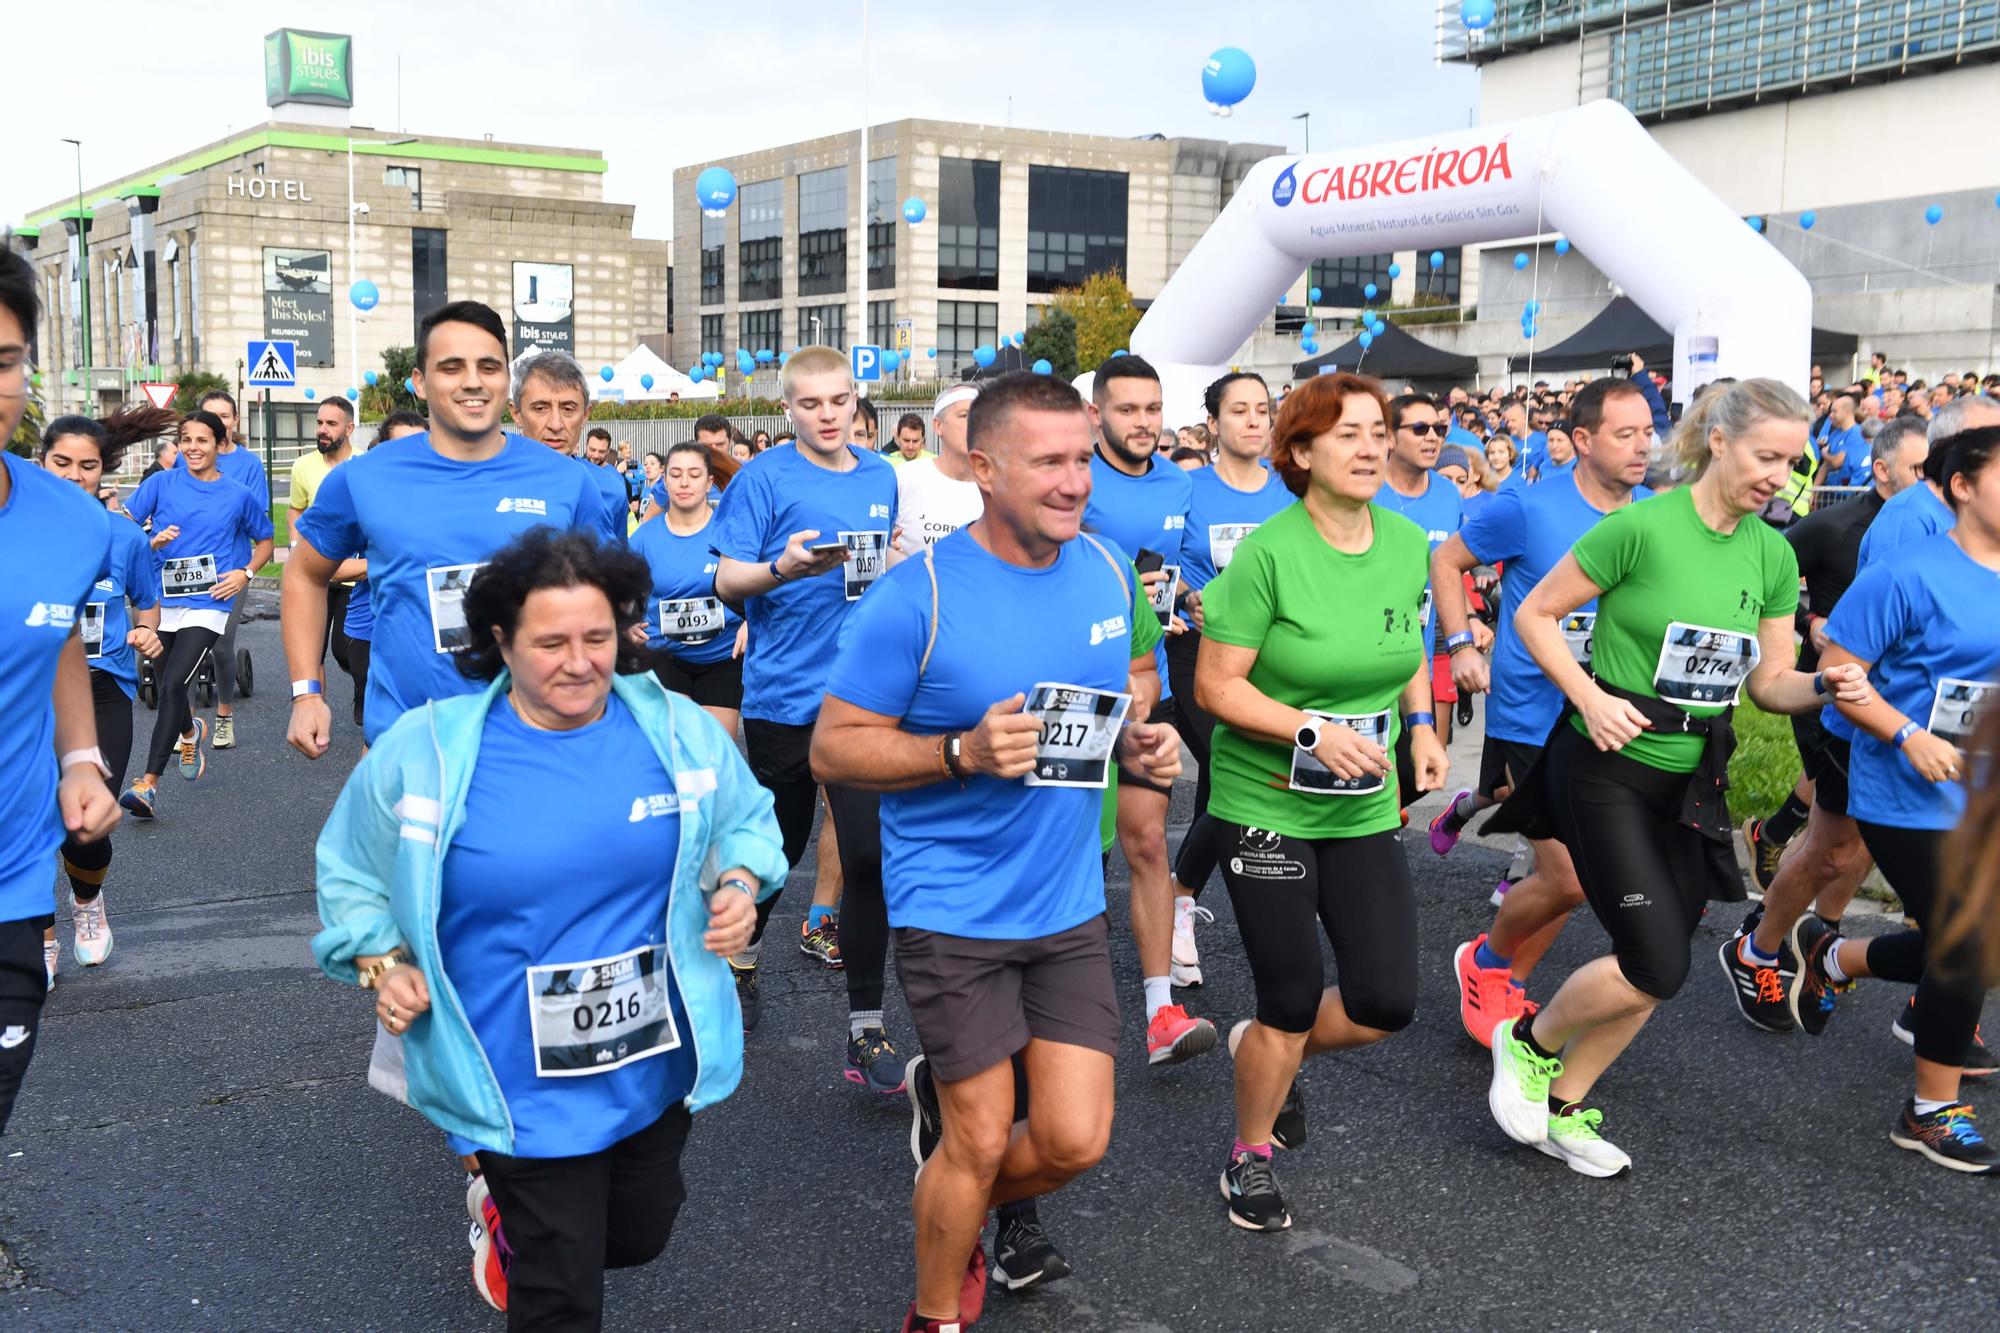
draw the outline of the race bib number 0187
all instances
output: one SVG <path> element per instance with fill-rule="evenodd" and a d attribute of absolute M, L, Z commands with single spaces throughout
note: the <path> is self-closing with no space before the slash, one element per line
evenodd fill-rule
<path fill-rule="evenodd" d="M 885 572 L 889 533 L 883 531 L 842 531 L 836 534 L 851 553 L 842 567 L 846 601 L 857 601 L 870 585 Z"/>
<path fill-rule="evenodd" d="M 654 943 L 614 956 L 574 963 L 532 966 L 525 970 L 537 1077 L 575 1077 L 601 1073 L 679 1047 L 681 1041 L 671 1010 L 666 945 Z"/>
<path fill-rule="evenodd" d="M 1107 784 L 1114 748 L 1131 701 L 1131 695 L 1045 681 L 1031 687 L 1024 711 L 1042 720 L 1043 730 L 1037 747 L 1036 766 L 1024 778 L 1025 785 L 1103 789 Z"/>
<path fill-rule="evenodd" d="M 1741 685 L 1760 660 L 1760 651 L 1755 635 L 1676 622 L 1667 625 L 1653 683 L 1659 699 L 1684 708 L 1730 706 L 1737 702 Z"/>

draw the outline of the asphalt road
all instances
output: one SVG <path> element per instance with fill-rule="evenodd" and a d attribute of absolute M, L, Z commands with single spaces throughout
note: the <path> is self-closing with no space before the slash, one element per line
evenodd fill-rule
<path fill-rule="evenodd" d="M 1249 1235 L 1228 1225 L 1215 1182 L 1232 1134 L 1229 1058 L 1220 1050 L 1177 1069 L 1146 1067 L 1137 969 L 1123 924 L 1127 881 L 1116 859 L 1110 892 L 1125 1028 L 1113 1141 L 1104 1165 L 1044 1204 L 1043 1215 L 1077 1275 L 1025 1298 L 993 1293 L 983 1329 L 1306 1330 L 1329 1328 L 1994 1328 L 2000 1317 L 2000 1182 L 1948 1174 L 1892 1147 L 1885 1133 L 1910 1081 L 1910 1053 L 1887 1033 L 1905 991 L 1873 983 L 1849 1000 L 1822 1039 L 1759 1035 L 1737 1018 L 1712 953 L 1740 909 L 1719 909 L 1697 935 L 1694 977 L 1600 1088 L 1607 1133 L 1636 1159 L 1628 1178 L 1592 1181 L 1504 1138 L 1485 1110 L 1489 1063 L 1458 1026 L 1450 952 L 1488 922 L 1487 894 L 1506 856 L 1470 842 L 1441 863 L 1414 832 L 1407 838 L 1421 908 L 1423 987 L 1415 1025 L 1382 1046 L 1309 1064 L 1310 1143 L 1277 1161 L 1296 1226 L 1280 1236 Z M 118 943 L 110 963 L 87 974 L 68 959 L 0 1160 L 0 1235 L 16 1266 L 0 1276 L 0 1329 L 500 1329 L 468 1281 L 461 1174 L 426 1121 L 365 1087 L 371 1006 L 312 967 L 312 842 L 359 745 L 348 726 L 318 765 L 285 750 L 276 624 L 243 628 L 265 688 L 239 709 L 239 749 L 216 756 L 199 786 L 168 777 L 160 820 L 122 829 L 108 892 Z M 912 1290 L 908 1113 L 903 1101 L 873 1102 L 840 1077 L 845 1000 L 840 979 L 781 946 L 767 951 L 764 1013 L 738 1094 L 698 1118 L 685 1161 L 691 1198 L 662 1260 L 608 1279 L 608 1326 L 621 1329 L 893 1329 Z M 1225 1027 L 1252 1007 L 1228 900 L 1218 883 L 1207 898 L 1218 919 L 1201 933 L 1209 981 L 1187 1003 Z M 1532 989 L 1541 997 L 1604 942 L 1586 913 L 1567 930 Z M 791 939 L 807 900 L 809 872 L 795 876 L 772 937 Z M 892 986 L 891 1031 L 911 1033 Z M 349 689 L 335 672 L 336 716 Z"/>

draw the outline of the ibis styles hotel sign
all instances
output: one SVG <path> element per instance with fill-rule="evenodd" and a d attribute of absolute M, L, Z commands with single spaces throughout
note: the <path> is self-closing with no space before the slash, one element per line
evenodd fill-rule
<path fill-rule="evenodd" d="M 346 107 L 353 105 L 351 36 L 281 28 L 265 37 L 265 62 L 267 106 L 290 102 Z"/>

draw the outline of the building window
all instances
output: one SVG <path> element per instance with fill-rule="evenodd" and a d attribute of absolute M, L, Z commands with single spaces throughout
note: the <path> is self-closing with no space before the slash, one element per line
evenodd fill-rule
<path fill-rule="evenodd" d="M 999 230 L 999 162 L 944 157 L 939 163 L 939 241 L 938 282 L 940 286 L 997 290 Z"/>
<path fill-rule="evenodd" d="M 846 312 L 845 304 L 830 304 L 799 308 L 797 346 L 823 345 L 841 349 L 846 347 L 844 320 Z"/>
<path fill-rule="evenodd" d="M 1320 306 L 1361 307 L 1371 303 L 1363 291 L 1372 282 L 1379 289 L 1374 301 L 1387 302 L 1392 280 L 1387 270 L 1394 259 L 1393 254 L 1347 256 L 1315 262 L 1310 268 L 1309 285 L 1321 288 Z M 1427 266 L 1427 255 L 1423 262 Z"/>
<path fill-rule="evenodd" d="M 432 312 L 448 303 L 447 286 L 447 233 L 444 229 L 413 228 L 411 232 L 412 242 L 412 282 L 413 330 Z"/>
<path fill-rule="evenodd" d="M 724 301 L 724 254 L 725 236 L 724 219 L 702 214 L 700 239 L 701 282 L 700 305 L 721 305 Z"/>
<path fill-rule="evenodd" d="M 846 256 L 848 231 L 847 202 L 847 168 L 842 166 L 798 175 L 798 292 L 799 296 L 835 294 L 847 290 Z"/>
<path fill-rule="evenodd" d="M 384 187 L 406 189 L 409 193 L 411 210 L 422 211 L 421 168 L 391 165 L 384 168 Z"/>
<path fill-rule="evenodd" d="M 1044 293 L 1078 285 L 1089 276 L 1125 267 L 1129 183 L 1124 173 L 1030 165 L 1029 174 L 1027 290 Z"/>
<path fill-rule="evenodd" d="M 781 178 L 742 186 L 739 195 L 739 301 L 775 300 L 783 297 L 782 267 L 784 182 Z"/>
<path fill-rule="evenodd" d="M 997 343 L 997 303 L 986 302 L 940 301 L 938 307 L 938 350 L 941 372 L 956 377 L 968 376 L 976 365 L 973 354 L 977 347 Z"/>
<path fill-rule="evenodd" d="M 774 310 L 745 311 L 740 314 L 741 347 L 754 353 L 768 349 L 774 353 L 780 350 L 781 333 L 781 311 Z"/>
<path fill-rule="evenodd" d="M 896 161 L 893 157 L 871 161 L 868 167 L 867 202 L 868 286 L 872 289 L 889 289 L 895 286 L 896 239 L 900 210 L 896 197 Z"/>
<path fill-rule="evenodd" d="M 868 306 L 868 341 L 872 344 L 881 347 L 896 349 L 894 301 L 869 301 Z"/>
<path fill-rule="evenodd" d="M 700 353 L 704 355 L 711 353 L 721 355 L 724 351 L 723 315 L 701 315 L 700 320 Z"/>

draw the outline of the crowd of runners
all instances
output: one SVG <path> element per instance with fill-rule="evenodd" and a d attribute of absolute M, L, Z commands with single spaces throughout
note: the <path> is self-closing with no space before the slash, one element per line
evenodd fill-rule
<path fill-rule="evenodd" d="M 942 1332 L 975 1323 L 992 1284 L 1015 1291 L 1071 1273 L 1039 1205 L 1106 1152 L 1122 1001 L 1142 1004 L 1148 1064 L 1230 1060 L 1235 1104 L 1214 1114 L 1218 1222 L 1273 1233 L 1293 1225 L 1275 1163 L 1307 1146 L 1306 1059 L 1389 1039 L 1413 1020 L 1421 966 L 1452 969 L 1467 1039 L 1491 1050 L 1487 1106 L 1505 1135 L 1593 1178 L 1637 1170 L 1607 1118 L 1658 1114 L 1603 1079 L 1693 972 L 1765 1031 L 1821 1033 L 1863 977 L 1912 988 L 1892 1035 L 1914 1049 L 1910 1087 L 1884 1117 L 1892 1143 L 1959 1173 L 2000 1169 L 1960 1086 L 1995 1069 L 1977 1026 L 2000 935 L 2000 708 L 2000 404 L 1975 381 L 1859 432 L 1862 399 L 1909 398 L 1879 374 L 1824 408 L 1773 379 L 1708 384 L 1675 422 L 1648 372 L 1443 400 L 1333 373 L 1276 394 L 1254 373 L 1216 379 L 1197 431 L 1172 432 L 1154 368 L 1121 352 L 1080 386 L 1022 371 L 943 389 L 928 414 L 879 419 L 832 348 L 796 350 L 781 372 L 792 437 L 744 439 L 722 418 L 702 418 L 693 441 L 635 460 L 590 420 L 584 373 L 562 352 L 511 357 L 500 315 L 457 301 L 422 321 L 414 382 L 429 414 L 392 416 L 363 451 L 345 399 L 319 405 L 315 448 L 292 467 L 281 597 L 291 747 L 315 761 L 350 724 L 367 742 L 317 843 L 320 967 L 374 993 L 372 1081 L 442 1131 L 433 1170 L 463 1171 L 475 1286 L 518 1329 L 599 1327 L 606 1271 L 659 1256 L 686 1197 L 679 1166 L 694 1114 L 731 1095 L 758 1046 L 761 959 L 779 894 L 819 828 L 820 862 L 796 947 L 847 987 L 843 1074 L 861 1096 L 909 1101 L 916 1245 L 901 1327 Z M 106 884 L 118 816 L 171 820 L 233 734 L 233 637 L 251 580 L 273 559 L 269 486 L 224 394 L 190 411 L 59 417 L 0 471 L 0 680 L 13 714 L 0 855 L 0 1128 L 4 1128 L 63 956 L 53 925 L 63 885 L 75 963 L 94 968 L 113 953 Z M 1472 835 L 1516 851 L 1489 927 L 1444 959 L 1420 958 L 1413 875 Z M 1792 719 L 1801 778 L 1779 810 L 1730 812 L 1726 775 L 1740 703 Z M 23 263 L 0 253 L 0 428 L 20 420 L 37 291 Z M 1127 862 L 1139 991 L 1118 994 L 1104 884 L 1113 845 Z M 1872 865 L 1901 902 L 1907 928 L 1848 936 L 1842 919 Z M 1216 969 L 1248 971 L 1255 1010 L 1219 1028 L 1185 1001 Z M 1556 980 L 1536 972 L 1581 905 L 1602 955 Z M 1691 942 L 1711 903 L 1736 922 L 1715 978 Z M 1479 770 L 1453 774 L 1446 743 L 1485 697 Z M 123 497 L 103 480 L 169 435 L 179 451 Z M 336 722 L 325 689 L 328 656 L 355 681 L 354 715 Z M 131 763 L 141 676 L 159 693 L 146 756 Z M 1191 775 L 1195 822 L 1169 846 L 1169 796 Z M 1219 875 L 1237 930 L 1225 940 L 1204 900 Z M 1403 830 L 1424 792 L 1452 793 L 1427 829 Z M 205 671 L 218 687 L 213 720 L 196 703 Z M 884 1017 L 894 984 L 911 1027 Z"/>

